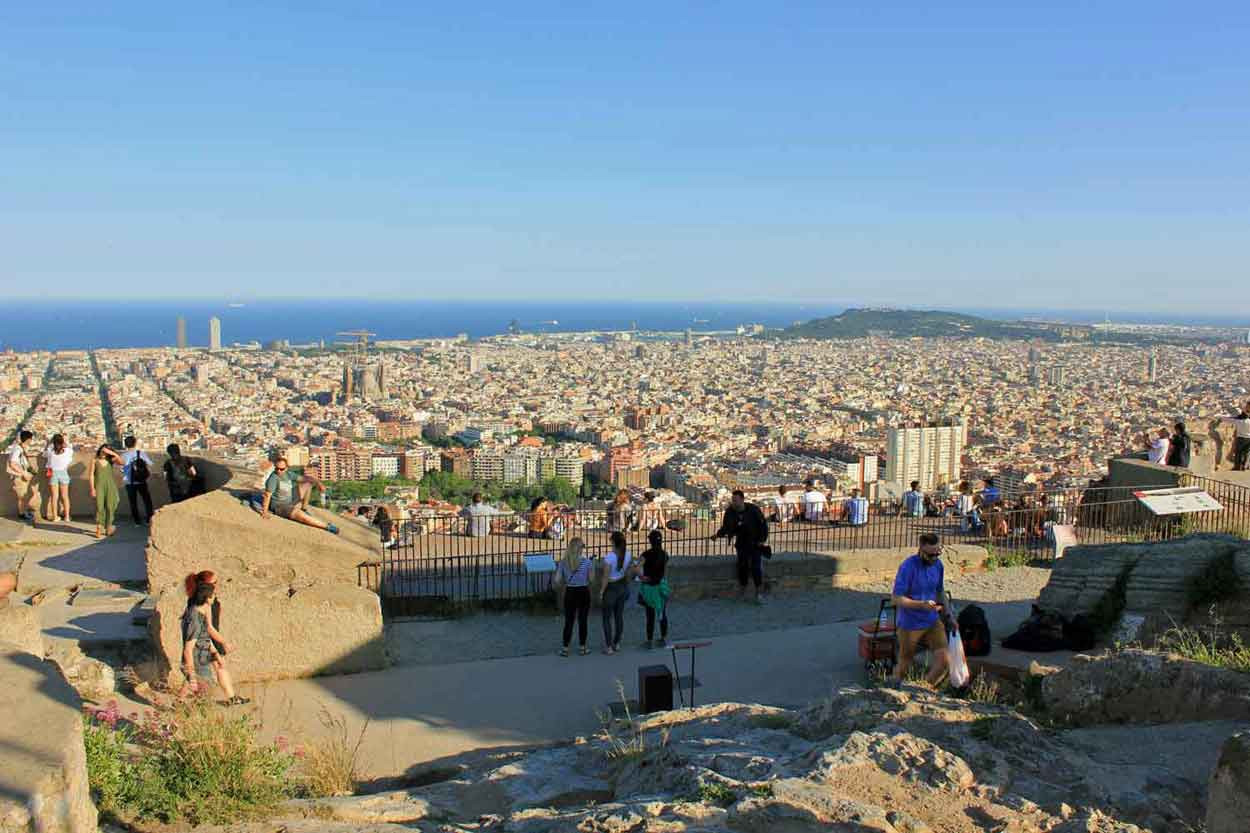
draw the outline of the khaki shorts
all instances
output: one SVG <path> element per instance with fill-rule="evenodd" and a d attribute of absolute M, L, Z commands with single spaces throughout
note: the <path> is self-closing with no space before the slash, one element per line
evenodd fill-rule
<path fill-rule="evenodd" d="M 19 502 L 26 502 L 29 498 L 29 506 L 36 507 L 40 504 L 41 496 L 33 476 L 29 476 L 25 478 L 12 477 L 11 482 L 13 491 L 16 497 Z"/>
<path fill-rule="evenodd" d="M 287 503 L 271 502 L 269 509 L 271 513 L 285 519 L 290 519 L 293 512 L 297 509 L 301 508 L 299 503 Z"/>
<path fill-rule="evenodd" d="M 922 638 L 931 651 L 943 651 L 947 649 L 947 637 L 945 627 L 940 619 L 927 629 L 913 630 L 898 629 L 897 632 L 901 656 L 914 657 Z"/>

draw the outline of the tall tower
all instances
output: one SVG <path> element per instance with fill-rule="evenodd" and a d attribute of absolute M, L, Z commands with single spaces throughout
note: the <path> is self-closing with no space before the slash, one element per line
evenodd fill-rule
<path fill-rule="evenodd" d="M 211 317 L 209 323 L 209 348 L 213 351 L 221 350 L 221 323 L 218 317 Z"/>
<path fill-rule="evenodd" d="M 176 345 L 178 349 L 185 349 L 187 346 L 186 321 L 184 317 L 178 316 L 176 326 Z"/>
<path fill-rule="evenodd" d="M 1065 380 L 1065 365 L 1053 365 L 1048 370 L 1048 381 L 1050 385 L 1058 387 L 1063 385 Z"/>
<path fill-rule="evenodd" d="M 1152 352 L 1148 357 L 1147 366 L 1147 381 L 1154 384 L 1157 380 L 1157 358 L 1156 354 Z"/>

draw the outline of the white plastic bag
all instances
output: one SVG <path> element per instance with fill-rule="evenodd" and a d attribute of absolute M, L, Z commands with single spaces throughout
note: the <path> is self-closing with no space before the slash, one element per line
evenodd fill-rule
<path fill-rule="evenodd" d="M 951 632 L 948 638 L 948 668 L 950 684 L 954 689 L 960 689 L 968 685 L 970 681 L 970 672 L 959 632 L 956 627 Z"/>

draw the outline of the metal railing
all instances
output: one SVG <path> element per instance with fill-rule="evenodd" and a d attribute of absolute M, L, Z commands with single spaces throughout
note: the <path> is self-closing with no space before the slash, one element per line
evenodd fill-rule
<path fill-rule="evenodd" d="M 413 615 L 438 604 L 474 604 L 515 601 L 543 593 L 550 588 L 550 574 L 530 574 L 526 569 L 525 556 L 548 553 L 558 558 L 570 538 L 580 537 L 593 558 L 610 552 L 612 531 L 621 531 L 635 555 L 646 549 L 648 531 L 655 526 L 663 530 L 665 548 L 673 560 L 724 559 L 727 570 L 736 552 L 732 539 L 714 536 L 721 525 L 723 507 L 685 506 L 658 510 L 641 507 L 617 514 L 605 509 L 560 509 L 536 520 L 528 513 L 504 513 L 474 518 L 453 514 L 431 514 L 393 525 L 390 541 L 384 539 L 379 563 L 367 562 L 359 567 L 361 582 L 380 593 L 387 616 Z M 1002 500 L 996 505 L 979 507 L 971 517 L 961 517 L 950 504 L 928 506 L 925 516 L 905 515 L 897 503 L 871 504 L 865 524 L 851 524 L 841 500 L 832 501 L 819 511 L 805 512 L 803 506 L 760 505 L 770 525 L 767 543 L 775 554 L 799 559 L 822 558 L 835 553 L 914 547 L 921 533 L 937 533 L 944 544 L 981 546 L 999 560 L 1030 561 L 1053 558 L 1057 526 L 1071 542 L 1085 544 L 1164 540 L 1193 532 L 1250 532 L 1250 488 L 1188 475 L 1188 480 L 1207 489 L 1224 507 L 1221 511 L 1179 516 L 1155 516 L 1139 502 L 1132 487 L 1095 487 L 1059 491 Z"/>

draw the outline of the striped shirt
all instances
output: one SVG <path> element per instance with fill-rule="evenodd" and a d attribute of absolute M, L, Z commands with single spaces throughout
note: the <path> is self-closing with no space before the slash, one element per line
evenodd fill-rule
<path fill-rule="evenodd" d="M 570 572 L 566 561 L 561 560 L 557 569 L 557 576 L 569 587 L 589 587 L 590 578 L 594 567 L 593 562 L 589 557 L 583 555 L 575 571 Z"/>
<path fill-rule="evenodd" d="M 906 514 L 915 517 L 922 517 L 925 511 L 924 504 L 924 495 L 919 491 L 909 491 L 904 494 L 903 502 Z"/>
<path fill-rule="evenodd" d="M 868 502 L 866 498 L 861 497 L 846 499 L 845 506 L 845 511 L 847 522 L 852 525 L 865 525 L 868 521 Z"/>

